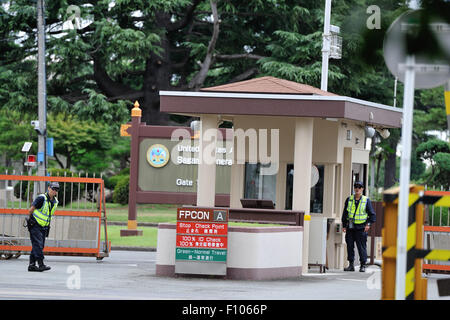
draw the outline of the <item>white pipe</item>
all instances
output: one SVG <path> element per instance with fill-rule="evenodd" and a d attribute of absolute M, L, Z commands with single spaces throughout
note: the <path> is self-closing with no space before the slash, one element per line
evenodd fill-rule
<path fill-rule="evenodd" d="M 403 120 L 401 144 L 402 144 L 402 150 L 400 172 L 400 187 L 398 211 L 397 247 L 396 274 L 396 283 L 395 292 L 396 300 L 405 300 L 406 257 L 407 251 L 407 235 L 409 203 L 410 164 L 411 156 L 412 125 L 413 120 L 415 73 L 414 66 L 415 60 L 414 56 L 407 56 L 406 61 L 406 65 L 404 89 Z"/>

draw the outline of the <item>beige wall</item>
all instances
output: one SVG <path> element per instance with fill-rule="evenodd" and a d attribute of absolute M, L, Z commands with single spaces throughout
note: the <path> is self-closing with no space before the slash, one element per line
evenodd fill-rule
<path fill-rule="evenodd" d="M 333 217 L 339 216 L 343 202 L 348 195 L 348 183 L 344 183 L 343 177 L 351 175 L 351 163 L 347 163 L 350 167 L 350 171 L 344 171 L 344 148 L 362 149 L 355 150 L 347 160 L 360 163 L 368 163 L 368 152 L 364 150 L 364 128 L 352 122 L 332 121 L 321 119 L 314 119 L 314 128 L 312 162 L 316 164 L 321 164 L 325 166 L 325 174 L 324 207 L 324 216 Z M 279 163 L 277 181 L 276 209 L 285 209 L 286 173 L 286 165 L 294 163 L 294 140 L 295 118 L 273 117 L 240 116 L 233 119 L 234 129 L 241 129 L 245 131 L 252 128 L 257 129 L 268 129 L 268 140 L 270 140 L 270 129 L 279 129 Z M 236 160 L 248 161 L 248 154 L 249 146 L 247 141 L 245 160 L 234 152 L 231 180 L 231 207 L 241 207 L 239 199 L 243 197 L 244 187 L 244 165 L 236 164 Z M 347 130 L 352 130 L 351 140 L 347 140 Z M 359 143 L 355 144 L 358 137 Z M 236 140 L 234 149 L 236 151 Z M 268 154 L 271 155 L 270 148 Z"/>
<path fill-rule="evenodd" d="M 267 129 L 268 151 L 268 157 L 272 154 L 270 142 L 270 137 L 271 129 L 279 129 L 279 158 L 277 179 L 276 186 L 276 209 L 285 209 L 286 171 L 286 167 L 288 163 L 293 163 L 294 155 L 294 140 L 295 118 L 272 117 L 241 116 L 233 119 L 234 130 L 241 129 L 245 131 L 249 129 L 255 129 L 257 133 L 261 129 Z M 249 157 L 248 153 L 251 148 L 258 146 L 252 145 L 250 146 L 248 140 L 246 140 L 246 153 L 244 158 L 236 152 L 237 144 L 236 138 L 234 142 L 233 154 L 234 158 L 231 172 L 231 191 L 230 206 L 235 207 L 241 207 L 240 200 L 244 194 L 245 165 L 236 162 L 248 161 Z"/>

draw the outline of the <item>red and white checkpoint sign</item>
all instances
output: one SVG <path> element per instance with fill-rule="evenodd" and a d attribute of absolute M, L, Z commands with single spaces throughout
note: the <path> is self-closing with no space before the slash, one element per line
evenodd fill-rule
<path fill-rule="evenodd" d="M 175 266 L 175 273 L 182 273 L 210 274 L 219 275 L 226 275 L 226 262 L 228 246 L 228 225 L 229 213 L 228 209 L 216 208 L 188 207 L 181 207 L 177 211 Z M 196 263 L 198 268 L 193 271 L 191 263 Z"/>
<path fill-rule="evenodd" d="M 182 222 L 178 221 L 177 224 L 176 234 L 186 234 L 209 235 L 227 235 L 228 231 L 228 224 L 220 223 L 209 223 L 187 222 Z"/>
<path fill-rule="evenodd" d="M 215 236 L 191 235 L 176 235 L 176 246 L 184 248 L 186 247 L 204 248 L 223 249 L 227 249 L 227 237 Z"/>

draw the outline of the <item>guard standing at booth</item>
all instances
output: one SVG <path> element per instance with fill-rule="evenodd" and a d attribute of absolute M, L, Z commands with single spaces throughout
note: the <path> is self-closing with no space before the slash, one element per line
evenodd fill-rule
<path fill-rule="evenodd" d="M 346 199 L 342 216 L 342 221 L 343 231 L 345 234 L 345 239 L 347 246 L 347 251 L 349 266 L 343 270 L 346 271 L 355 271 L 354 264 L 354 244 L 356 243 L 360 260 L 360 272 L 365 272 L 367 257 L 367 233 L 371 226 L 376 220 L 376 215 L 369 198 L 363 195 L 364 185 L 362 181 L 356 181 L 354 184 L 354 194 Z"/>
<path fill-rule="evenodd" d="M 51 182 L 46 193 L 39 195 L 33 202 L 29 210 L 30 217 L 27 220 L 27 226 L 30 233 L 30 237 L 32 245 L 32 249 L 29 261 L 28 271 L 35 271 L 40 272 L 50 270 L 51 268 L 44 264 L 44 256 L 43 251 L 45 243 L 45 238 L 48 237 L 50 229 L 50 223 L 58 204 L 56 196 L 59 190 L 59 182 Z M 37 261 L 38 266 L 35 265 Z"/>

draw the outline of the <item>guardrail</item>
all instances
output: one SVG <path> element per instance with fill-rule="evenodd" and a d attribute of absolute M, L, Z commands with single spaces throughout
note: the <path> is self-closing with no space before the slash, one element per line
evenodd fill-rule
<path fill-rule="evenodd" d="M 95 257 L 99 260 L 109 255 L 111 245 L 108 240 L 105 204 L 104 183 L 101 178 L 63 177 L 50 177 L 15 175 L 0 175 L 0 254 L 4 258 L 17 257 L 21 254 L 29 254 L 31 250 L 31 244 L 28 231 L 23 225 L 25 217 L 29 215 L 29 209 L 36 194 L 45 192 L 47 183 L 51 181 L 60 183 L 60 190 L 58 194 L 59 205 L 51 221 L 49 236 L 46 240 L 44 252 L 47 255 L 90 256 Z M 104 241 L 102 241 L 102 225 Z"/>

